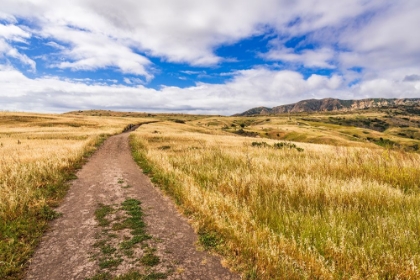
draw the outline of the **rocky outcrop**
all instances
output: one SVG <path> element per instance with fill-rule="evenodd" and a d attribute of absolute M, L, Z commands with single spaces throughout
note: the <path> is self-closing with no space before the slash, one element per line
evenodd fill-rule
<path fill-rule="evenodd" d="M 402 106 L 420 106 L 420 98 L 389 99 L 379 98 L 373 98 L 358 100 L 343 100 L 331 98 L 327 98 L 323 99 L 312 99 L 300 101 L 296 103 L 278 106 L 273 108 L 261 107 L 254 108 L 237 115 L 240 116 L 259 115 L 280 114 L 284 113 L 313 112 L 338 111 L 353 111 L 374 108 Z"/>

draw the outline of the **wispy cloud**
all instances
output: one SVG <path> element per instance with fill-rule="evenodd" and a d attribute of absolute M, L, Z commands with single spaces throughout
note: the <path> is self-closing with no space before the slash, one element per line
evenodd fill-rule
<path fill-rule="evenodd" d="M 19 27 L 12 24 L 0 24 L 0 58 L 3 57 L 12 58 L 16 59 L 21 62 L 21 63 L 30 67 L 31 71 L 35 71 L 36 67 L 36 63 L 26 55 L 19 52 L 17 48 L 13 47 L 12 44 L 17 42 L 22 43 L 26 43 L 27 39 L 31 37 L 31 34 L 25 31 Z M 9 17 L 8 20 L 10 20 L 14 17 Z"/>
<path fill-rule="evenodd" d="M 73 28 L 60 26 L 47 28 L 43 31 L 44 36 L 51 37 L 60 41 L 65 42 L 71 46 L 67 49 L 60 49 L 60 58 L 65 60 L 53 62 L 50 66 L 64 69 L 67 68 L 74 70 L 92 70 L 109 67 L 116 67 L 123 73 L 140 75 L 146 77 L 146 79 L 150 79 L 154 76 L 148 72 L 146 68 L 150 65 L 150 61 L 145 57 L 134 52 L 128 47 L 114 39 L 102 34 L 93 33 L 88 31 L 75 29 Z"/>
<path fill-rule="evenodd" d="M 60 50 L 64 50 L 67 48 L 55 42 L 51 41 L 48 42 L 44 44 L 47 46 L 49 46 L 56 49 Z"/>
<path fill-rule="evenodd" d="M 325 68 L 330 69 L 335 67 L 332 63 L 334 56 L 334 50 L 327 48 L 323 48 L 314 50 L 312 49 L 308 49 L 296 52 L 293 48 L 280 48 L 276 49 L 272 49 L 267 53 L 260 55 L 263 57 L 270 60 L 280 61 L 298 64 L 301 64 L 306 67 L 311 68 Z"/>

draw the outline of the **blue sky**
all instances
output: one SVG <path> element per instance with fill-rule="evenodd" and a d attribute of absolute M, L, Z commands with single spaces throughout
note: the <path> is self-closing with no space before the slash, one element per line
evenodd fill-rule
<path fill-rule="evenodd" d="M 258 106 L 272 107 L 305 99 L 331 97 L 344 99 L 420 97 L 420 34 L 417 29 L 420 24 L 420 2 L 416 0 L 386 1 L 346 0 L 339 1 L 319 0 L 252 0 L 208 1 L 192 0 L 120 1 L 102 0 L 47 1 L 3 0 L 0 9 L 0 110 L 48 112 L 65 112 L 70 110 L 99 109 L 156 112 L 177 112 L 230 115 Z"/>

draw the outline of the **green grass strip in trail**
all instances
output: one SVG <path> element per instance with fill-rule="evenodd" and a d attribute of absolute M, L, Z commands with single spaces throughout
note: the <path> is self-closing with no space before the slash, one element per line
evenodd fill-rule
<path fill-rule="evenodd" d="M 146 233 L 146 226 L 143 220 L 143 214 L 140 201 L 130 198 L 122 202 L 120 206 L 114 205 L 106 205 L 100 204 L 95 212 L 95 216 L 98 223 L 103 229 L 94 247 L 99 249 L 99 253 L 93 255 L 98 259 L 99 269 L 96 275 L 86 280 L 112 280 L 137 279 L 141 280 L 164 279 L 169 275 L 169 272 L 164 273 L 152 271 L 151 267 L 155 266 L 161 262 L 160 258 L 153 253 L 157 250 L 144 243 L 152 237 Z M 122 275 L 113 275 L 112 271 L 116 269 L 127 260 L 133 261 L 138 263 L 138 270 L 132 270 Z M 125 229 L 130 229 L 131 236 L 125 236 L 118 233 Z M 138 256 L 139 249 L 141 252 L 142 256 Z M 135 251 L 137 251 L 137 260 Z M 119 220 L 122 216 L 123 220 Z"/>

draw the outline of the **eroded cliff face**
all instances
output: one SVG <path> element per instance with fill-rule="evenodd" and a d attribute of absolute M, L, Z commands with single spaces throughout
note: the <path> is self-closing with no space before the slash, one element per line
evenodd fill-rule
<path fill-rule="evenodd" d="M 353 101 L 353 104 L 352 104 L 350 109 L 356 110 L 361 109 L 374 108 L 383 107 L 387 107 L 395 105 L 395 102 L 391 100 L 383 99 L 378 100 L 372 99 L 366 99 L 364 100 L 357 100 Z"/>
<path fill-rule="evenodd" d="M 304 112 L 342 111 L 352 111 L 373 108 L 400 106 L 420 106 L 420 98 L 389 99 L 379 98 L 373 98 L 358 100 L 343 100 L 331 98 L 327 98 L 323 99 L 313 99 L 305 100 L 292 104 L 283 105 L 272 108 L 260 107 L 251 109 L 239 115 L 245 116 L 248 115 L 258 115 L 279 114 L 291 112 L 291 113 Z"/>
<path fill-rule="evenodd" d="M 370 99 L 358 100 L 354 100 L 352 106 L 351 104 L 351 109 L 354 110 L 373 108 L 400 106 L 402 106 L 400 105 L 407 106 L 420 105 L 420 99 L 416 99 L 412 98 L 414 99 Z"/>

